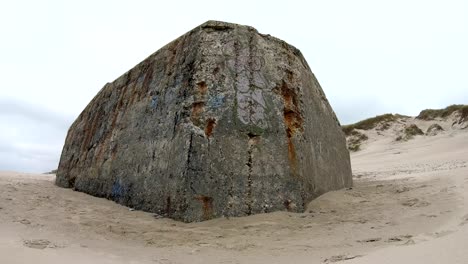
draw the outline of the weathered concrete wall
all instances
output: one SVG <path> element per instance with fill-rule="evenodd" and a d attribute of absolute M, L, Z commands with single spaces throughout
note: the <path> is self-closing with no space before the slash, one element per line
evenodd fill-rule
<path fill-rule="evenodd" d="M 349 155 L 339 123 L 321 88 L 299 50 L 272 36 L 260 34 L 251 27 L 221 22 L 209 21 L 171 42 L 112 83 L 106 84 L 71 126 L 68 133 L 57 173 L 57 185 L 107 198 L 134 208 L 157 213 L 182 221 L 199 221 L 222 216 L 240 216 L 280 210 L 302 212 L 307 203 L 324 192 L 350 186 L 352 182 Z"/>

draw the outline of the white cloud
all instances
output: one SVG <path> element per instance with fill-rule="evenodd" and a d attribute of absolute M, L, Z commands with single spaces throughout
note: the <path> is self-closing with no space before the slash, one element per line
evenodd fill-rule
<path fill-rule="evenodd" d="M 465 73 L 468 68 L 468 2 L 461 0 L 433 1 L 428 0 L 403 1 L 342 0 L 324 1 L 251 1 L 243 0 L 234 2 L 206 1 L 168 1 L 160 2 L 147 0 L 133 1 L 104 0 L 100 1 L 31 1 L 19 0 L 0 2 L 0 30 L 2 37 L 0 44 L 0 116 L 1 120 L 0 142 L 15 143 L 8 146 L 18 150 L 18 154 L 1 157 L 0 169 L 14 168 L 19 170 L 38 171 L 48 170 L 58 159 L 68 125 L 82 110 L 105 83 L 113 80 L 164 45 L 194 27 L 210 19 L 215 19 L 251 25 L 260 31 L 283 39 L 301 50 L 318 78 L 338 116 L 343 124 L 387 112 L 397 112 L 414 115 L 424 108 L 438 108 L 454 103 L 468 103 L 468 80 Z M 29 105 L 33 105 L 35 110 L 29 111 Z"/>
<path fill-rule="evenodd" d="M 61 151 L 67 130 L 73 119 L 73 117 L 61 115 L 42 106 L 33 104 L 23 101 L 11 99 L 7 100 L 0 100 L 0 124 L 2 124 L 0 132 L 0 169 L 30 172 L 44 172 L 57 168 L 59 156 Z"/>

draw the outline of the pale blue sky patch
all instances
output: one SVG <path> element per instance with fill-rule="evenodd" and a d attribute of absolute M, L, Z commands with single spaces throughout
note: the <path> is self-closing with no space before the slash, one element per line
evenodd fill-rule
<path fill-rule="evenodd" d="M 0 170 L 12 170 L 42 172 L 56 168 L 68 127 L 101 88 L 169 42 L 207 20 L 220 20 L 253 26 L 263 33 L 278 37 L 300 49 L 317 77 L 342 124 L 354 122 L 364 118 L 388 112 L 415 115 L 424 108 L 439 108 L 456 103 L 468 103 L 468 2 L 461 0 L 431 1 L 407 0 L 379 1 L 372 0 L 286 1 L 121 1 L 111 0 L 89 1 L 29 1 L 19 0 L 0 2 Z"/>

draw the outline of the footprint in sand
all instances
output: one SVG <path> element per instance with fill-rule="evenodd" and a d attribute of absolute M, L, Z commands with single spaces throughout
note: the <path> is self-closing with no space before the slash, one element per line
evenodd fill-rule
<path fill-rule="evenodd" d="M 398 236 L 391 237 L 385 241 L 388 243 L 399 242 L 406 241 L 406 242 L 412 238 L 412 235 L 402 235 Z"/>
<path fill-rule="evenodd" d="M 409 199 L 404 201 L 401 203 L 403 206 L 414 207 L 425 207 L 430 205 L 430 203 L 426 201 L 422 201 L 416 198 L 412 198 L 414 199 Z"/>
<path fill-rule="evenodd" d="M 438 216 L 434 214 L 426 215 L 428 214 L 421 214 L 419 215 L 424 217 L 431 218 L 437 218 Z"/>
<path fill-rule="evenodd" d="M 349 260 L 361 257 L 364 255 L 347 255 L 341 254 L 343 255 L 336 255 L 331 257 L 324 260 L 323 263 L 332 263 Z"/>
<path fill-rule="evenodd" d="M 31 223 L 32 222 L 27 219 L 22 219 L 20 220 L 15 221 L 13 222 L 18 222 L 25 225 L 30 225 Z"/>
<path fill-rule="evenodd" d="M 25 240 L 23 241 L 23 245 L 30 248 L 39 249 L 44 249 L 50 246 L 51 244 L 53 248 L 53 244 L 49 241 L 44 239 L 35 239 L 33 240 Z"/>
<path fill-rule="evenodd" d="M 395 194 L 396 192 L 397 194 L 407 192 L 411 190 L 410 188 L 405 186 L 406 187 L 399 188 L 395 190 Z"/>
<path fill-rule="evenodd" d="M 377 242 L 381 240 L 381 238 L 368 238 L 370 239 L 358 240 L 357 241 L 357 242 L 362 243 L 370 243 Z"/>

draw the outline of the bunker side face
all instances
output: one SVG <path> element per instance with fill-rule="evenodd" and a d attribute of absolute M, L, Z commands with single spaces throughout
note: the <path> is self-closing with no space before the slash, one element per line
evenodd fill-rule
<path fill-rule="evenodd" d="M 106 84 L 70 127 L 63 150 L 55 184 L 100 197 L 105 197 L 130 207 L 156 213 L 186 222 L 200 221 L 222 216 L 244 216 L 258 213 L 282 210 L 301 212 L 312 199 L 328 191 L 352 186 L 352 180 L 349 154 L 339 123 L 320 86 L 299 50 L 279 39 L 259 33 L 251 27 L 215 21 L 208 21 L 165 46 L 112 83 Z"/>

